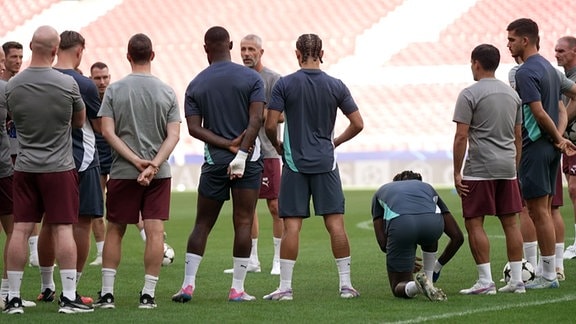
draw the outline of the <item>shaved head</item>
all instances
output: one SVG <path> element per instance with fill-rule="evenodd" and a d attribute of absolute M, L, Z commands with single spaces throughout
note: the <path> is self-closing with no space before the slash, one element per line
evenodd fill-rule
<path fill-rule="evenodd" d="M 30 44 L 30 48 L 34 54 L 35 53 L 42 55 L 50 55 L 54 49 L 58 48 L 60 40 L 60 37 L 58 33 L 53 27 L 49 26 L 41 26 L 34 32 L 32 40 Z"/>
<path fill-rule="evenodd" d="M 230 36 L 228 32 L 225 28 L 218 26 L 214 26 L 207 30 L 204 37 L 204 49 L 207 55 L 208 62 L 211 64 L 212 62 L 224 60 L 229 61 L 231 60 L 230 55 L 230 51 L 234 45 L 230 40 Z"/>
<path fill-rule="evenodd" d="M 224 44 L 227 45 L 230 41 L 230 37 L 228 32 L 225 28 L 218 26 L 214 26 L 209 29 L 205 34 L 204 40 L 205 44 L 209 46 L 216 45 L 220 45 Z"/>

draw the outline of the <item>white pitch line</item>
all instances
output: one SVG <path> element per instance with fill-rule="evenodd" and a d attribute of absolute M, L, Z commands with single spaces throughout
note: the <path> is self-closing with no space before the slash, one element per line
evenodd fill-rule
<path fill-rule="evenodd" d="M 436 315 L 424 317 L 418 317 L 413 319 L 401 321 L 393 322 L 385 322 L 388 323 L 398 324 L 419 323 L 430 321 L 444 319 L 448 319 L 458 317 L 466 316 L 474 314 L 504 310 L 516 308 L 523 308 L 542 305 L 557 303 L 562 302 L 572 301 L 576 300 L 576 295 L 566 295 L 560 298 L 546 300 L 515 304 L 507 304 L 507 305 L 482 308 L 461 312 L 447 313 L 440 315 Z"/>

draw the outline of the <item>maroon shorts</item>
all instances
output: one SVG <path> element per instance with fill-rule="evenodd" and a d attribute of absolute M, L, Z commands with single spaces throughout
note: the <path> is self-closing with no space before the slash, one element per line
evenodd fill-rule
<path fill-rule="evenodd" d="M 278 199 L 279 191 L 280 187 L 281 171 L 281 163 L 279 158 L 266 158 L 262 160 L 264 165 L 261 184 L 260 188 L 259 199 Z"/>
<path fill-rule="evenodd" d="M 11 215 L 13 214 L 13 176 L 7 176 L 9 177 L 0 178 L 0 216 Z"/>
<path fill-rule="evenodd" d="M 106 206 L 106 217 L 108 221 L 120 224 L 134 224 L 138 223 L 141 214 L 143 220 L 150 219 L 169 220 L 169 214 L 171 187 L 171 178 L 165 178 L 163 179 L 153 179 L 149 186 L 141 186 L 136 180 L 130 179 L 111 179 L 107 181 Z"/>
<path fill-rule="evenodd" d="M 573 176 L 576 176 L 576 155 L 572 156 L 568 156 L 564 153 L 562 156 L 562 171 L 565 175 L 566 174 Z"/>
<path fill-rule="evenodd" d="M 14 171 L 13 184 L 14 222 L 34 222 L 38 223 L 42 221 L 44 215 L 44 222 L 50 224 L 73 224 L 77 223 L 79 210 L 79 201 L 78 176 L 77 171 L 74 169 L 69 171 L 49 173 L 33 173 Z"/>
<path fill-rule="evenodd" d="M 552 207 L 559 207 L 563 206 L 563 188 L 562 177 L 562 173 L 559 167 L 558 171 L 556 181 L 555 193 L 552 198 Z"/>
<path fill-rule="evenodd" d="M 464 180 L 461 182 L 469 187 L 469 191 L 468 195 L 462 198 L 462 206 L 464 218 L 470 218 L 488 215 L 494 215 L 498 216 L 502 215 L 513 214 L 520 212 L 522 208 L 522 200 L 518 180 Z"/>

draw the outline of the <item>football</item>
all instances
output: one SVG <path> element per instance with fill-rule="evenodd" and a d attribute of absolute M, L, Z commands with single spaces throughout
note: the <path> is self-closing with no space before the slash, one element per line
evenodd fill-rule
<path fill-rule="evenodd" d="M 175 251 L 174 250 L 171 246 L 166 243 L 164 243 L 164 253 L 163 257 L 162 266 L 167 266 L 173 263 L 175 255 Z"/>
<path fill-rule="evenodd" d="M 522 279 L 524 283 L 525 283 L 531 280 L 535 279 L 535 270 L 533 266 L 526 260 L 522 258 Z M 510 279 L 510 273 L 511 271 L 509 263 L 507 262 L 503 269 L 503 277 L 505 282 L 508 283 Z"/>

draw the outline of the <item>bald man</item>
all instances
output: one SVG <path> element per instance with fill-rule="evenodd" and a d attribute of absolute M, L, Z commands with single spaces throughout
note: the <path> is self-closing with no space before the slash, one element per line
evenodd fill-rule
<path fill-rule="evenodd" d="M 73 224 L 77 223 L 79 208 L 78 176 L 73 159 L 71 131 L 72 127 L 81 128 L 85 121 L 85 108 L 77 84 L 73 78 L 52 69 L 52 64 L 57 53 L 60 40 L 58 33 L 52 26 L 42 26 L 35 31 L 30 46 L 32 53 L 30 66 L 11 79 L 6 86 L 6 105 L 18 127 L 17 131 L 20 153 L 15 160 L 13 186 L 14 218 L 14 227 L 7 254 L 7 272 L 9 284 L 8 300 L 3 313 L 15 314 L 24 313 L 20 292 L 26 261 L 27 241 L 36 223 L 43 222 L 43 226 L 50 227 L 54 234 L 56 259 L 59 265 L 62 284 L 62 291 L 59 302 L 59 313 L 76 313 L 93 311 L 92 306 L 85 305 L 76 293 L 76 266 L 77 252 L 73 234 Z"/>

